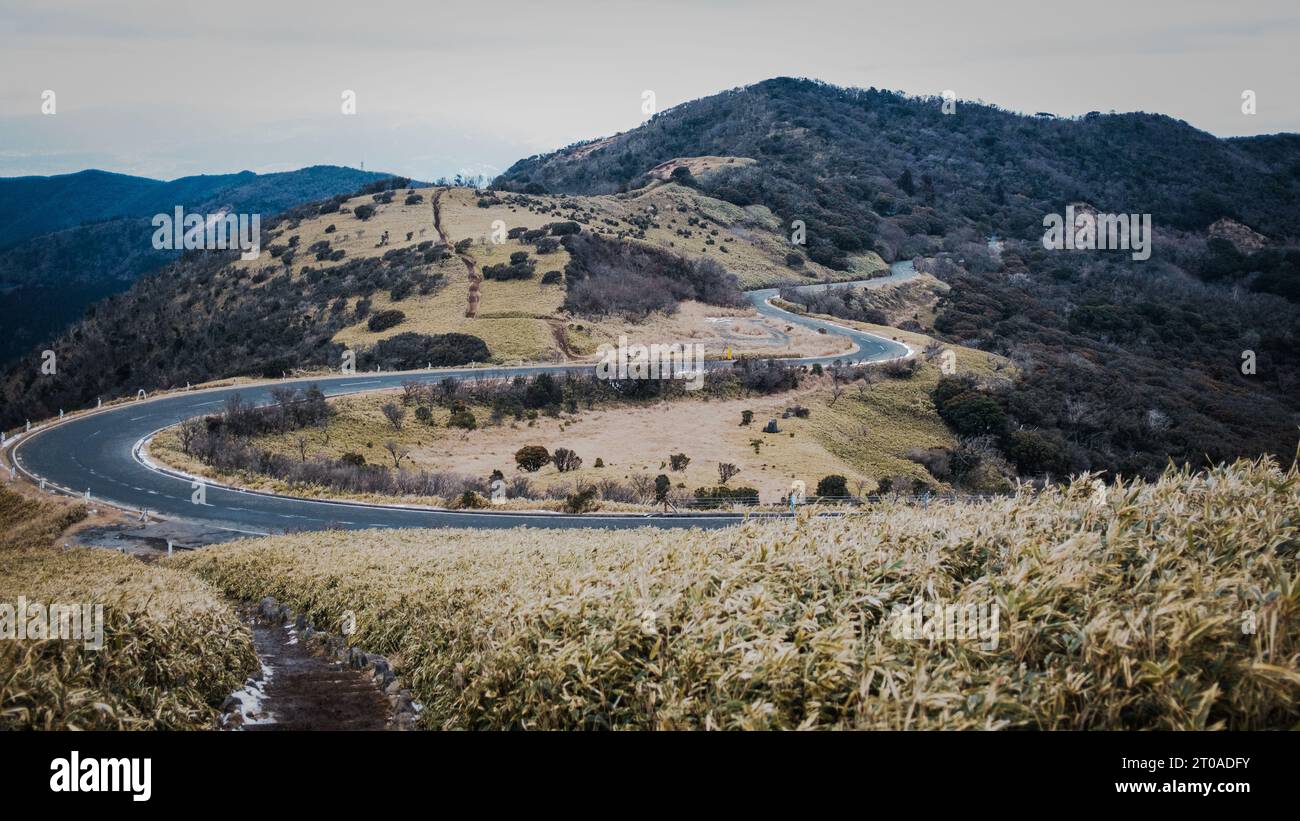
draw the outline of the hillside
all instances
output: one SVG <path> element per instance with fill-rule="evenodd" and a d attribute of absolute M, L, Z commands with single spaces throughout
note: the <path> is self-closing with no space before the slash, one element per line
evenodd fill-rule
<path fill-rule="evenodd" d="M 387 175 L 331 166 L 316 166 L 295 171 L 260 175 L 250 172 L 189 177 L 166 182 L 93 170 L 60 176 L 0 179 L 0 325 L 7 330 L 0 342 L 0 363 L 4 363 L 54 335 L 80 316 L 88 305 L 126 289 L 136 278 L 179 257 L 179 252 L 153 249 L 151 218 L 158 213 L 172 214 L 178 205 L 188 212 L 211 213 L 225 207 L 244 213 L 262 213 L 266 218 L 298 204 L 353 190 Z"/>
<path fill-rule="evenodd" d="M 795 267 L 771 214 L 761 207 L 738 208 L 672 183 L 631 196 L 591 197 L 502 196 L 466 188 L 407 188 L 404 180 L 297 207 L 263 223 L 263 255 L 247 262 L 225 252 L 194 252 L 90 310 L 86 318 L 53 344 L 60 372 L 49 379 L 39 374 L 37 350 L 9 370 L 0 424 L 12 424 L 119 395 L 234 375 L 266 375 L 337 370 L 346 349 L 359 352 L 358 368 L 396 369 L 475 362 L 592 361 L 599 345 L 629 335 L 656 341 L 696 341 L 706 346 L 708 355 L 835 353 L 826 337 L 759 317 L 740 297 L 739 288 L 874 275 L 885 267 L 874 253 L 858 256 L 851 271 L 833 271 L 799 256 Z"/>
<path fill-rule="evenodd" d="M 885 90 L 840 88 L 815 81 L 777 78 L 683 104 L 654 116 L 646 125 L 616 136 L 519 161 L 493 183 L 501 189 L 593 194 L 638 188 L 659 165 L 675 158 L 728 156 L 749 158 L 745 165 L 719 171 L 700 181 L 704 191 L 737 204 L 763 203 L 784 221 L 806 220 L 813 259 L 830 261 L 863 248 L 925 248 L 915 235 L 941 236 L 968 227 L 979 233 L 1035 239 L 1042 233 L 1042 214 L 1059 210 L 1066 201 L 1086 201 L 1102 211 L 1153 213 L 1164 226 L 1199 230 L 1228 215 L 1275 239 L 1300 237 L 1300 213 L 1295 208 L 1300 187 L 1300 134 L 1221 140 L 1170 118 L 1153 114 L 1091 114 L 1077 121 L 1027 117 L 982 104 L 959 102 L 954 116 L 942 114 L 940 98 L 911 98 Z"/>
<path fill-rule="evenodd" d="M 944 115 L 939 98 L 912 98 L 881 90 L 843 89 L 812 81 L 780 78 L 676 106 L 632 131 L 522 160 L 493 183 L 500 190 L 579 194 L 614 192 L 658 184 L 666 167 L 684 166 L 700 192 L 740 207 L 765 206 L 780 223 L 806 222 L 808 258 L 831 268 L 847 267 L 855 255 L 872 250 L 887 260 L 917 257 L 948 288 L 932 309 L 902 326 L 1009 357 L 1021 367 L 1018 382 L 986 393 L 1001 407 L 1001 416 L 963 433 L 1035 436 L 1035 455 L 1007 453 L 1028 473 L 1092 470 L 1156 475 L 1169 459 L 1198 465 L 1267 452 L 1287 460 L 1295 456 L 1300 399 L 1300 135 L 1223 140 L 1159 114 L 1093 114 L 1074 120 L 1022 116 L 987 105 L 959 102 L 954 115 Z M 1042 248 L 1043 218 L 1076 202 L 1100 212 L 1151 213 L 1155 236 L 1150 260 L 1138 261 L 1123 252 L 1051 252 Z M 825 299 L 816 309 L 850 319 L 876 316 L 864 307 Z"/>
<path fill-rule="evenodd" d="M 1295 579 L 1300 477 L 1273 464 L 1243 462 L 1196 475 L 1169 470 L 1157 482 L 1111 487 L 1102 499 L 1088 480 L 982 503 L 933 502 L 923 510 L 902 498 L 846 517 L 753 522 L 719 531 L 541 531 L 415 530 L 305 533 L 240 541 L 149 563 L 108 550 L 58 546 L 87 511 L 75 502 L 0 490 L 0 594 L 37 601 L 104 604 L 103 650 L 75 641 L 0 641 L 0 726 L 11 729 L 210 729 L 258 658 L 233 603 L 274 597 L 315 628 L 300 637 L 320 649 L 335 647 L 385 655 L 399 681 L 420 704 L 424 728 L 530 729 L 1287 729 L 1300 720 L 1300 655 Z"/>

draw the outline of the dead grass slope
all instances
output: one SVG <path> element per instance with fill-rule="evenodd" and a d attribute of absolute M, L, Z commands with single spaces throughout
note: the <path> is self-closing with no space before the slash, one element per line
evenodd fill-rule
<path fill-rule="evenodd" d="M 1088 481 L 980 504 L 937 503 L 924 510 L 895 503 L 862 515 L 749 524 L 722 531 L 475 531 L 330 532 L 246 541 L 180 557 L 172 562 L 243 598 L 270 595 L 308 613 L 317 624 L 337 624 L 348 609 L 356 614 L 355 642 L 390 656 L 425 706 L 423 720 L 431 727 L 502 728 L 1258 729 L 1294 727 L 1300 719 L 1300 585 L 1295 558 L 1300 539 L 1300 476 L 1268 462 L 1241 463 L 1194 475 L 1170 470 L 1158 481 L 1113 487 L 1100 504 Z M 917 599 L 957 605 L 996 603 L 1000 611 L 998 642 L 900 638 L 890 627 L 890 612 Z"/>

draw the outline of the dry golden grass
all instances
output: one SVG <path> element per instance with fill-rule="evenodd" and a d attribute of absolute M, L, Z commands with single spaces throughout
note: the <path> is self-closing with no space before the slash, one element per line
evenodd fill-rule
<path fill-rule="evenodd" d="M 339 331 L 333 339 L 351 347 L 367 346 L 399 333 L 441 334 L 455 332 L 476 335 L 484 340 L 496 361 L 549 359 L 556 346 L 549 323 L 559 311 L 564 295 L 562 285 L 541 286 L 539 277 L 530 281 L 485 281 L 482 286 L 479 317 L 465 317 L 469 280 L 463 263 L 454 256 L 433 267 L 447 283 L 435 293 L 426 296 L 412 295 L 394 304 L 384 292 L 371 296 L 373 312 L 396 308 L 406 314 L 405 322 L 379 333 L 369 331 L 364 320 Z M 507 260 L 510 252 L 521 249 L 517 242 L 496 245 L 489 241 L 493 219 L 501 219 L 503 209 L 477 209 L 475 192 L 464 189 L 448 189 L 443 196 L 443 226 L 452 242 L 467 238 L 476 241 L 470 251 L 481 266 Z M 363 244 L 345 258 L 377 256 L 390 249 L 439 238 L 433 229 L 431 201 L 437 189 L 419 189 L 426 201 L 419 205 L 378 204 L 376 214 L 364 224 L 368 236 L 377 237 L 384 229 L 390 232 L 390 245 L 378 249 Z M 323 232 L 324 224 L 339 219 L 355 224 L 352 216 L 333 214 L 303 222 L 294 232 L 302 236 L 304 247 L 317 239 L 339 236 L 335 234 L 307 237 L 313 231 Z M 538 258 L 539 272 L 565 266 L 568 254 L 562 251 Z M 426 233 L 420 234 L 412 220 L 419 221 Z M 407 231 L 416 231 L 409 243 L 404 238 Z M 355 229 L 347 235 L 355 245 Z"/>
<path fill-rule="evenodd" d="M 783 284 L 805 284 L 826 279 L 843 280 L 866 276 L 887 266 L 875 253 L 854 257 L 852 271 L 836 271 L 806 260 L 803 273 L 790 269 L 785 262 L 791 231 L 765 206 L 742 207 L 706 196 L 690 188 L 671 183 L 653 185 L 626 196 L 582 198 L 599 216 L 625 220 L 632 216 L 653 216 L 659 226 L 646 229 L 644 241 L 686 256 L 713 258 L 737 276 L 743 289 L 772 287 Z M 687 224 L 690 216 L 706 217 L 712 222 L 704 228 Z M 682 237 L 676 233 L 679 228 L 692 231 L 692 237 Z"/>
<path fill-rule="evenodd" d="M 880 379 L 863 394 L 856 385 L 847 387 L 837 400 L 828 389 L 820 392 L 807 403 L 813 411 L 809 420 L 812 434 L 827 451 L 845 462 L 852 471 L 872 478 L 866 489 L 874 491 L 874 482 L 884 477 L 906 476 L 930 482 L 934 481 L 922 466 L 905 457 L 910 450 L 954 446 L 957 439 L 936 412 L 931 395 L 941 375 L 938 359 L 922 364 L 914 375 L 906 379 Z M 956 357 L 955 372 L 985 378 L 994 376 L 998 367 L 1007 377 L 1011 373 L 1005 361 L 978 350 L 949 345 Z M 925 335 L 886 327 L 835 319 L 840 323 L 906 343 L 921 352 L 933 340 Z"/>
<path fill-rule="evenodd" d="M 212 726 L 218 704 L 239 686 L 257 664 L 249 634 L 209 585 L 185 573 L 145 563 L 111 551 L 87 548 L 63 549 L 51 546 L 58 534 L 86 515 L 83 506 L 28 498 L 0 488 L 0 602 L 15 606 L 20 595 L 30 603 L 74 605 L 103 604 L 104 647 L 90 650 L 79 640 L 0 640 L 0 729 L 198 729 Z"/>
<path fill-rule="evenodd" d="M 562 285 L 541 286 L 537 281 L 483 282 L 483 304 L 500 308 L 511 307 L 514 312 L 486 312 L 475 318 L 464 317 L 469 283 L 463 266 L 457 261 L 456 266 L 443 268 L 450 280 L 446 287 L 428 296 L 410 296 L 397 303 L 392 303 L 386 293 L 376 293 L 371 297 L 373 313 L 395 307 L 406 315 L 406 320 L 394 327 L 378 333 L 369 331 L 364 320 L 340 330 L 332 340 L 354 348 L 368 346 L 399 333 L 412 332 L 431 335 L 454 332 L 470 334 L 483 339 L 495 362 L 528 361 L 549 361 L 556 346 L 548 321 L 524 310 L 530 304 L 535 311 L 552 304 L 556 310 L 563 297 Z"/>
<path fill-rule="evenodd" d="M 650 244 L 690 257 L 713 257 L 738 277 L 744 289 L 810 281 L 809 277 L 840 280 L 866 276 L 887 266 L 873 253 L 853 259 L 853 270 L 838 272 L 807 262 L 804 275 L 785 266 L 789 230 L 761 205 L 741 208 L 676 184 L 656 184 L 631 194 L 593 197 L 532 197 L 533 208 L 512 202 L 480 208 L 481 192 L 463 188 L 445 189 L 442 194 L 442 224 L 450 241 L 471 240 L 469 252 L 480 267 L 506 262 L 512 252 L 527 250 L 536 262 L 537 277 L 523 281 L 483 281 L 476 318 L 465 317 L 470 280 L 462 262 L 454 256 L 429 268 L 443 276 L 446 285 L 430 295 L 412 294 L 394 305 L 385 292 L 371 295 L 372 311 L 397 308 L 407 315 L 405 322 L 379 333 L 369 331 L 364 320 L 339 330 L 333 340 L 351 347 L 368 346 L 397 333 L 467 333 L 483 338 L 494 362 L 559 361 L 591 355 L 600 343 L 616 341 L 618 336 L 661 332 L 664 324 L 671 326 L 674 338 L 713 337 L 717 330 L 699 310 L 645 324 L 610 318 L 598 321 L 575 320 L 563 310 L 564 285 L 540 285 L 541 276 L 551 270 L 563 271 L 569 260 L 564 249 L 543 256 L 519 241 L 493 242 L 495 223 L 506 228 L 532 228 L 580 216 L 585 223 L 583 230 Z M 299 250 L 288 272 L 298 278 L 308 266 L 325 272 L 354 260 L 381 256 L 387 251 L 440 239 L 433 225 L 431 202 L 438 188 L 418 189 L 422 203 L 405 206 L 405 190 L 397 192 L 392 204 L 373 203 L 371 196 L 354 197 L 341 205 L 350 211 L 363 204 L 374 206 L 375 215 L 363 222 L 343 211 L 309 217 L 275 230 L 270 245 L 285 245 L 296 235 Z M 319 261 L 303 250 L 322 239 L 347 253 L 341 261 Z M 279 261 L 266 255 L 257 260 L 233 262 L 234 267 L 248 272 L 284 270 Z M 222 310 L 260 285 L 244 280 L 216 306 Z M 796 343 L 778 354 L 817 353 L 800 347 L 807 335 L 796 331 Z M 646 229 L 644 239 L 632 238 L 639 228 L 631 222 L 649 218 L 660 224 Z M 693 215 L 713 220 L 707 229 L 686 224 Z M 694 237 L 684 238 L 675 233 L 678 228 L 693 230 Z M 388 243 L 377 245 L 386 230 Z M 348 300 L 353 309 L 359 297 Z"/>
<path fill-rule="evenodd" d="M 342 261 L 319 261 L 304 252 L 298 253 L 290 269 L 296 278 L 307 266 L 327 271 L 352 259 L 381 256 L 389 249 L 407 247 L 427 240 L 438 241 L 438 236 L 433 227 L 430 199 L 434 189 L 416 189 L 425 198 L 421 204 L 405 205 L 406 188 L 395 192 L 394 202 L 386 204 L 375 203 L 370 195 L 350 198 L 341 207 L 353 210 L 362 204 L 374 206 L 376 214 L 366 221 L 359 220 L 353 213 L 335 212 L 301 219 L 296 227 L 285 225 L 274 234 L 271 244 L 286 245 L 290 236 L 299 236 L 298 248 L 305 249 L 319 240 L 328 240 L 332 248 L 345 250 L 346 254 Z M 254 271 L 272 264 L 278 269 L 283 267 L 265 253 L 258 260 L 236 261 L 235 266 Z M 381 236 L 386 230 L 389 234 L 388 244 L 378 248 Z M 335 225 L 336 231 L 325 233 L 329 225 Z M 409 231 L 413 236 L 409 242 L 404 238 Z"/>
<path fill-rule="evenodd" d="M 728 168 L 739 168 L 754 165 L 757 161 L 752 158 L 729 156 L 697 156 L 677 158 L 661 163 L 653 168 L 646 172 L 647 176 L 662 181 L 667 181 L 675 169 L 679 167 L 686 167 L 697 178 L 701 178 L 715 171 Z"/>
<path fill-rule="evenodd" d="M 1088 481 L 981 504 L 934 503 L 924 510 L 894 503 L 860 515 L 753 523 L 722 531 L 446 531 L 331 532 L 252 540 L 208 549 L 170 561 L 247 600 L 272 594 L 330 629 L 351 609 L 357 618 L 356 644 L 389 655 L 424 705 L 423 720 L 429 727 L 508 728 L 1254 729 L 1295 727 L 1300 717 L 1297 549 L 1300 543 L 1300 475 L 1269 462 L 1241 463 L 1193 475 L 1171 471 L 1158 481 L 1113 487 L 1100 505 Z M 999 642 L 912 640 L 887 628 L 892 608 L 919 598 L 953 604 L 998 603 Z"/>

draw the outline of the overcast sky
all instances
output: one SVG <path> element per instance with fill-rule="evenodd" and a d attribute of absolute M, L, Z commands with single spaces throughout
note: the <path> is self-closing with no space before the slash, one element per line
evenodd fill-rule
<path fill-rule="evenodd" d="M 215 3 L 6 0 L 0 8 L 0 176 L 65 173 L 91 167 L 161 178 L 244 170 L 267 172 L 325 163 L 395 172 L 426 180 L 462 171 L 495 173 L 522 156 L 635 127 L 642 119 L 642 93 L 652 89 L 660 108 L 778 75 L 808 76 L 839 84 L 935 95 L 951 88 L 960 99 L 982 100 L 1023 112 L 1158 111 L 1222 136 L 1300 130 L 1300 4 L 1293 2 L 1014 2 L 822 0 L 787 2 L 504 0 L 353 0 L 344 3 L 225 0 Z M 1257 93 L 1257 114 L 1243 115 L 1241 95 L 1247 88 Z M 340 113 L 343 90 L 356 92 L 356 116 Z M 43 91 L 55 91 L 56 114 L 41 114 Z"/>

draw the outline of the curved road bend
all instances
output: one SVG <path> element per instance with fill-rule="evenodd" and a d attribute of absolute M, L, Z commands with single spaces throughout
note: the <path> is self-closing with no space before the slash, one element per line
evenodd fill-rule
<path fill-rule="evenodd" d="M 743 521 L 743 515 L 586 514 L 579 516 L 541 513 L 459 512 L 284 497 L 207 485 L 205 506 L 191 503 L 191 479 L 144 463 L 137 455 L 138 445 L 153 433 L 192 417 L 212 413 L 234 392 L 256 405 L 270 403 L 273 386 L 317 384 L 327 397 L 398 387 L 405 380 L 434 381 L 448 377 L 483 378 L 563 372 L 593 367 L 587 364 L 488 368 L 454 368 L 398 373 L 360 373 L 338 377 L 308 378 L 172 395 L 84 415 L 24 436 L 10 451 L 21 471 L 77 495 L 89 491 L 92 497 L 117 507 L 198 522 L 212 527 L 259 535 L 294 530 L 341 528 L 469 527 L 492 528 L 526 526 L 557 528 L 587 527 L 626 528 L 650 525 L 661 527 L 720 527 Z M 835 360 L 876 361 L 908 355 L 907 346 L 833 323 L 788 313 L 766 302 L 778 292 L 770 289 L 748 293 L 760 313 L 850 338 L 860 349 L 856 354 L 790 360 L 798 364 L 828 363 Z M 909 263 L 896 263 L 892 276 L 867 281 L 874 284 L 916 276 Z"/>

